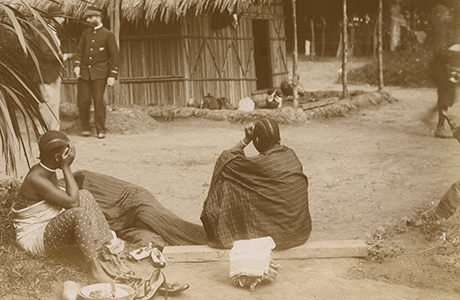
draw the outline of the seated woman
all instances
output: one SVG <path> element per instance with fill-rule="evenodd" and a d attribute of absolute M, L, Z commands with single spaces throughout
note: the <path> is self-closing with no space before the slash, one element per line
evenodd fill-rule
<path fill-rule="evenodd" d="M 92 276 L 99 282 L 112 282 L 111 278 L 107 276 L 98 260 L 99 250 L 105 245 L 110 243 L 113 237 L 109 226 L 99 207 L 90 193 L 79 189 L 71 170 L 71 165 L 75 157 L 75 148 L 65 134 L 57 131 L 47 131 L 39 141 L 40 162 L 32 167 L 26 176 L 18 192 L 13 208 L 13 215 L 17 241 L 24 250 L 36 255 L 49 255 L 57 253 L 65 253 L 66 249 L 77 246 L 90 266 Z M 62 170 L 66 186 L 65 190 L 58 188 L 58 180 L 56 174 L 58 167 Z"/>
<path fill-rule="evenodd" d="M 214 247 L 225 248 L 232 248 L 233 241 L 271 236 L 276 244 L 276 249 L 285 249 L 303 244 L 308 240 L 311 230 L 311 220 L 308 204 L 308 178 L 303 174 L 302 166 L 294 151 L 280 143 L 280 134 L 277 122 L 268 118 L 259 119 L 253 126 L 245 128 L 245 137 L 231 149 L 223 151 L 217 160 L 214 170 L 209 192 L 204 204 L 201 217 L 210 245 Z M 254 157 L 246 157 L 243 150 L 251 141 L 260 154 Z"/>

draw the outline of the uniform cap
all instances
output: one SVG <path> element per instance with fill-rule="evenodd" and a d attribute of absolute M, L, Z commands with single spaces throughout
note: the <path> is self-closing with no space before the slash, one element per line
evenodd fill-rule
<path fill-rule="evenodd" d="M 103 10 L 97 7 L 91 6 L 89 7 L 88 7 L 84 15 L 84 17 L 101 16 L 102 18 L 103 14 Z"/>

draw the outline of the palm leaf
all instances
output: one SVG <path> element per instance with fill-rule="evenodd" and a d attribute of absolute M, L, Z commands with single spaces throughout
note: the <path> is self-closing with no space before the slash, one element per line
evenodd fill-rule
<path fill-rule="evenodd" d="M 8 175 L 17 175 L 17 158 L 25 158 L 30 168 L 29 159 L 32 155 L 32 142 L 39 138 L 40 130 L 46 130 L 47 126 L 40 113 L 38 106 L 42 99 L 38 91 L 28 77 L 28 68 L 35 69 L 41 78 L 38 55 L 37 39 L 42 39 L 52 51 L 53 55 L 59 58 L 62 54 L 56 40 L 44 20 L 37 11 L 25 2 L 21 0 L 21 9 L 0 2 L 0 140 L 2 144 L 2 155 L 5 162 L 5 168 Z M 44 27 L 45 33 L 42 31 Z"/>
<path fill-rule="evenodd" d="M 0 2 L 0 9 L 1 9 L 6 13 L 10 20 L 14 28 L 19 41 L 25 53 L 27 53 L 27 50 L 25 44 L 26 44 L 25 39 L 22 28 L 15 13 L 12 8 L 8 5 L 2 4 Z"/>

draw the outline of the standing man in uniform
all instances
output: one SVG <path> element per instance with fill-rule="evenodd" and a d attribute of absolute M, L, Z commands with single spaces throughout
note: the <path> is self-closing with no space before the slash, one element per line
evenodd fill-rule
<path fill-rule="evenodd" d="M 34 72 L 32 80 L 37 83 L 43 102 L 39 104 L 39 110 L 49 129 L 59 131 L 60 129 L 59 111 L 61 99 L 61 76 L 64 61 L 72 57 L 71 53 L 62 54 L 60 48 L 60 40 L 58 36 L 58 29 L 62 26 L 65 21 L 65 16 L 62 12 L 60 7 L 56 5 L 52 5 L 48 9 L 46 17 L 48 28 L 44 28 L 42 23 L 36 22 L 36 25 L 50 42 L 50 45 L 41 37 L 37 35 L 35 39 L 37 49 L 40 73 Z"/>
<path fill-rule="evenodd" d="M 92 100 L 94 104 L 94 120 L 97 132 L 97 137 L 101 139 L 105 137 L 106 130 L 105 126 L 106 116 L 106 104 L 103 97 L 106 85 L 112 86 L 118 77 L 119 53 L 114 34 L 103 26 L 102 20 L 103 16 L 103 11 L 95 7 L 89 7 L 85 14 L 86 21 L 94 27 L 85 30 L 82 35 L 77 47 L 74 72 L 78 79 L 77 84 L 78 93 L 77 100 L 80 117 L 83 129 L 81 135 L 88 136 L 91 134 L 90 113 L 90 108 Z"/>

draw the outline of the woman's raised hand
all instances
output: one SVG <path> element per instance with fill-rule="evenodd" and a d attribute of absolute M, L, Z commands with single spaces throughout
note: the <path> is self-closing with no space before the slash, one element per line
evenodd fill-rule
<path fill-rule="evenodd" d="M 253 140 L 254 134 L 254 125 L 252 124 L 250 125 L 245 127 L 245 136 L 244 141 L 246 144 L 251 142 Z"/>
<path fill-rule="evenodd" d="M 60 162 L 61 164 L 61 168 L 65 166 L 70 166 L 74 160 L 76 152 L 76 151 L 75 147 L 73 143 L 69 141 L 67 145 L 61 154 L 61 158 Z"/>

